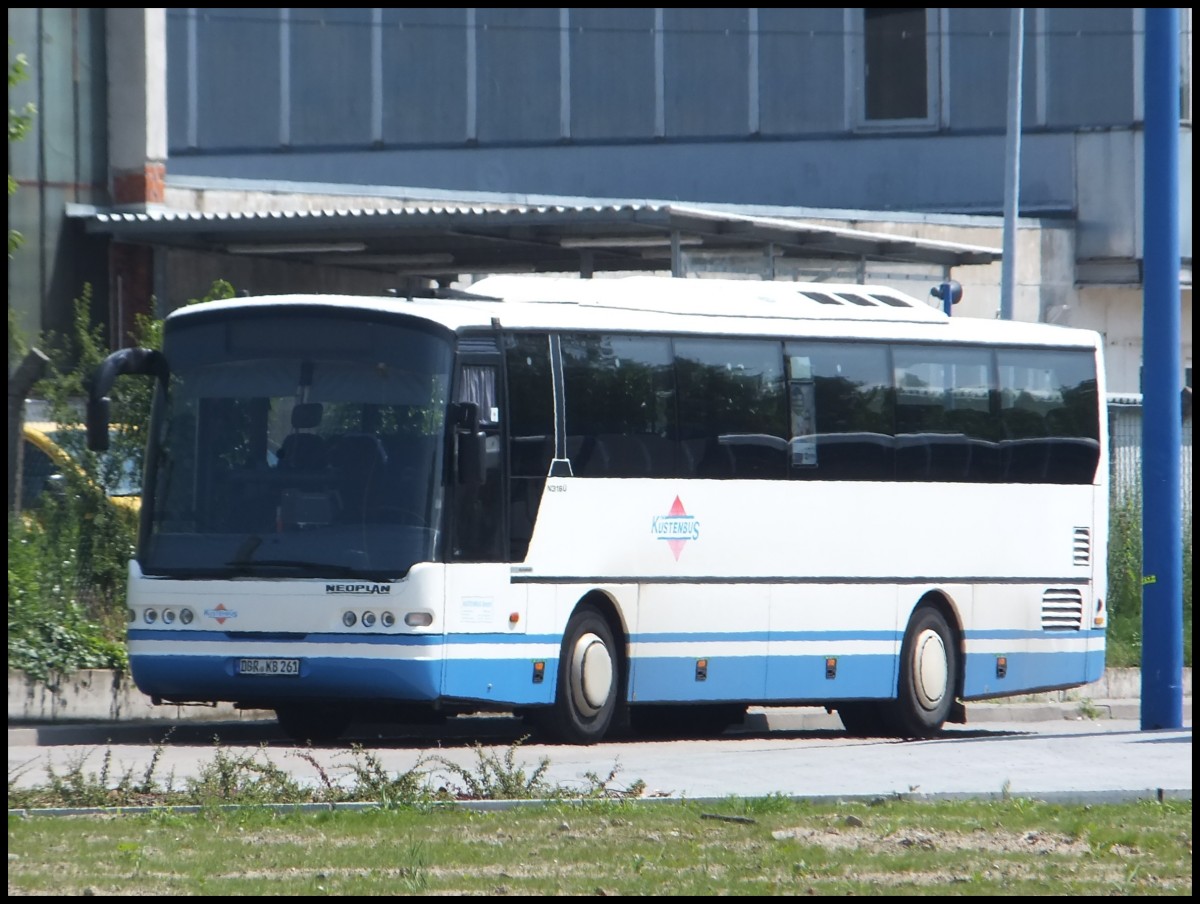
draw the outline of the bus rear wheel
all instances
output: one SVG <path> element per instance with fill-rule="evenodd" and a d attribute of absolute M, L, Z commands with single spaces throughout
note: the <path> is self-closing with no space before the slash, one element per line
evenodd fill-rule
<path fill-rule="evenodd" d="M 278 706 L 275 710 L 276 717 L 282 731 L 291 739 L 298 742 L 326 743 L 338 740 L 350 725 L 351 717 L 348 712 L 338 710 L 331 707 L 297 705 Z"/>
<path fill-rule="evenodd" d="M 611 724 L 617 706 L 621 661 L 612 630 L 605 618 L 594 608 L 586 606 L 577 610 L 568 622 L 560 653 L 555 702 L 541 721 L 551 735 L 566 743 L 593 744 L 603 739 Z"/>
<path fill-rule="evenodd" d="M 959 661 L 954 642 L 954 636 L 944 616 L 935 608 L 926 606 L 918 609 L 911 620 L 903 642 L 897 700 L 881 705 L 881 713 L 892 733 L 907 737 L 928 737 L 940 731 L 952 711 L 958 679 Z"/>

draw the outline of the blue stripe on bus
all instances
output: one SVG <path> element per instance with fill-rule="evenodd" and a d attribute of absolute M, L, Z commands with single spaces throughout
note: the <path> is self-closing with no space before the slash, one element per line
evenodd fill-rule
<path fill-rule="evenodd" d="M 130 668 L 135 683 L 143 693 L 165 699 L 279 702 L 292 699 L 335 698 L 345 701 L 431 701 L 439 697 L 442 662 L 311 657 L 301 657 L 300 676 L 243 676 L 236 674 L 237 656 L 130 655 Z"/>
<path fill-rule="evenodd" d="M 434 657 L 410 660 L 363 656 L 319 656 L 300 654 L 300 677 L 235 675 L 237 655 L 139 653 L 134 648 L 129 659 L 136 684 L 147 695 L 192 700 L 281 700 L 323 696 L 367 700 L 433 700 L 440 697 L 518 706 L 553 702 L 558 657 L 538 657 L 545 665 L 541 682 L 534 684 L 533 657 L 491 658 L 445 658 L 430 650 Z M 636 702 L 724 700 L 786 701 L 886 698 L 895 695 L 897 657 L 878 653 L 840 653 L 834 679 L 826 678 L 826 655 L 778 655 L 768 659 L 765 649 L 760 654 L 707 656 L 705 680 L 697 680 L 697 656 L 642 655 L 632 661 L 628 690 Z M 996 654 L 972 654 L 966 658 L 963 695 L 968 699 L 1082 685 L 1101 678 L 1106 654 L 1101 650 L 1070 652 L 1008 652 L 1006 677 L 996 678 Z M 555 635 L 370 635 L 326 634 L 306 636 L 304 643 L 363 645 L 364 654 L 383 645 L 426 649 L 442 645 L 559 643 Z M 899 640 L 896 632 L 663 633 L 635 635 L 634 643 L 733 642 Z M 242 639 L 266 646 L 278 643 L 281 656 L 297 641 L 248 636 L 232 639 L 224 632 L 139 631 L 130 633 L 134 639 L 186 643 L 198 640 L 227 644 Z M 969 639 L 1057 639 L 1072 637 L 1104 638 L 1103 630 L 1080 632 L 1000 631 L 969 632 Z"/>
<path fill-rule="evenodd" d="M 703 680 L 697 680 L 695 658 L 641 656 L 632 664 L 631 685 L 637 702 L 726 700 L 777 701 L 818 700 L 885 697 L 894 695 L 895 665 L 893 656 L 865 654 L 840 656 L 835 679 L 826 679 L 826 657 L 818 655 L 783 656 L 733 656 L 708 658 Z"/>
<path fill-rule="evenodd" d="M 964 677 L 963 696 L 968 699 L 1030 692 L 1034 690 L 1072 687 L 1098 680 L 1104 671 L 1105 650 L 1075 652 L 1019 652 L 1006 655 L 1006 670 L 1004 679 L 996 676 L 996 656 L 982 655 L 968 657 Z"/>

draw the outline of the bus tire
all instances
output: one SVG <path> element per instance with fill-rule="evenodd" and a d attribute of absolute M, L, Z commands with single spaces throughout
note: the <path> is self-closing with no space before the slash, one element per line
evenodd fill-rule
<path fill-rule="evenodd" d="M 955 702 L 959 665 L 953 634 L 944 616 L 935 607 L 925 606 L 916 610 L 906 632 L 902 648 L 897 699 L 883 705 L 882 714 L 892 733 L 906 737 L 929 737 L 939 732 L 949 716 Z"/>
<path fill-rule="evenodd" d="M 621 659 L 610 624 L 596 609 L 584 605 L 572 615 L 565 632 L 559 660 L 555 702 L 543 721 L 550 734 L 563 742 L 575 744 L 593 744 L 603 739 L 610 727 L 617 706 L 621 672 Z"/>
<path fill-rule="evenodd" d="M 275 708 L 276 717 L 282 731 L 291 739 L 298 742 L 326 743 L 338 740 L 350 725 L 351 715 L 347 712 L 328 707 L 299 705 L 288 705 Z"/>

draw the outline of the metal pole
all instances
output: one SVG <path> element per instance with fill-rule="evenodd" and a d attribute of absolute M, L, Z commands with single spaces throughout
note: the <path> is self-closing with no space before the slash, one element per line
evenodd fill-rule
<path fill-rule="evenodd" d="M 1181 510 L 1180 309 L 1179 86 L 1179 11 L 1175 8 L 1147 8 L 1145 49 L 1144 212 L 1143 434 L 1142 443 L 1143 616 L 1141 726 L 1143 730 L 1182 727 L 1182 549 Z"/>
<path fill-rule="evenodd" d="M 1010 17 L 1010 47 L 1008 81 L 1008 118 L 1006 142 L 1005 192 L 1002 261 L 1000 319 L 1013 320 L 1014 306 L 1015 252 L 1016 220 L 1019 214 L 1020 146 L 1022 114 L 1022 81 L 1024 22 L 1024 9 L 1012 9 Z"/>

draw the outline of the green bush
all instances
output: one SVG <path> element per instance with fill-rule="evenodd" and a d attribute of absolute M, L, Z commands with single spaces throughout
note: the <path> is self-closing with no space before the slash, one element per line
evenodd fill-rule
<path fill-rule="evenodd" d="M 62 492 L 45 495 L 35 510 L 9 517 L 9 668 L 24 671 L 33 679 L 52 682 L 56 675 L 83 668 L 127 669 L 125 641 L 128 562 L 134 554 L 138 528 L 136 513 L 110 503 L 105 488 L 116 484 L 127 466 L 140 486 L 152 388 L 148 379 L 119 379 L 111 392 L 112 408 L 111 453 L 102 459 L 86 449 L 84 430 L 64 430 L 61 444 L 81 465 L 81 474 L 65 473 Z M 90 287 L 76 300 L 72 330 L 68 336 L 48 336 L 40 344 L 50 359 L 49 373 L 34 389 L 48 404 L 51 418 L 63 425 L 82 425 L 81 402 L 86 396 L 87 378 L 109 353 L 101 328 L 90 323 Z M 161 321 L 139 315 L 134 322 L 133 345 L 161 348 Z M 229 284 L 218 280 L 205 300 L 230 297 L 235 293 Z M 13 320 L 10 307 L 10 358 L 32 343 L 12 334 Z"/>
<path fill-rule="evenodd" d="M 1114 500 L 1110 512 L 1110 530 L 1108 556 L 1108 630 L 1106 662 L 1109 667 L 1138 668 L 1141 664 L 1142 636 L 1143 563 L 1142 558 L 1142 500 L 1134 493 L 1121 500 Z M 1192 607 L 1191 524 L 1190 519 L 1184 525 L 1183 537 L 1182 612 L 1183 622 L 1183 659 L 1185 667 L 1191 667 L 1191 639 Z"/>
<path fill-rule="evenodd" d="M 53 683 L 54 676 L 85 668 L 110 668 L 124 671 L 128 663 L 124 640 L 124 592 L 118 600 L 98 597 L 96 589 L 80 577 L 77 566 L 81 537 L 89 531 L 71 514 L 77 509 L 65 500 L 50 500 L 37 518 L 21 516 L 9 518 L 8 561 L 9 626 L 8 641 L 8 668 L 23 671 L 32 679 Z"/>

